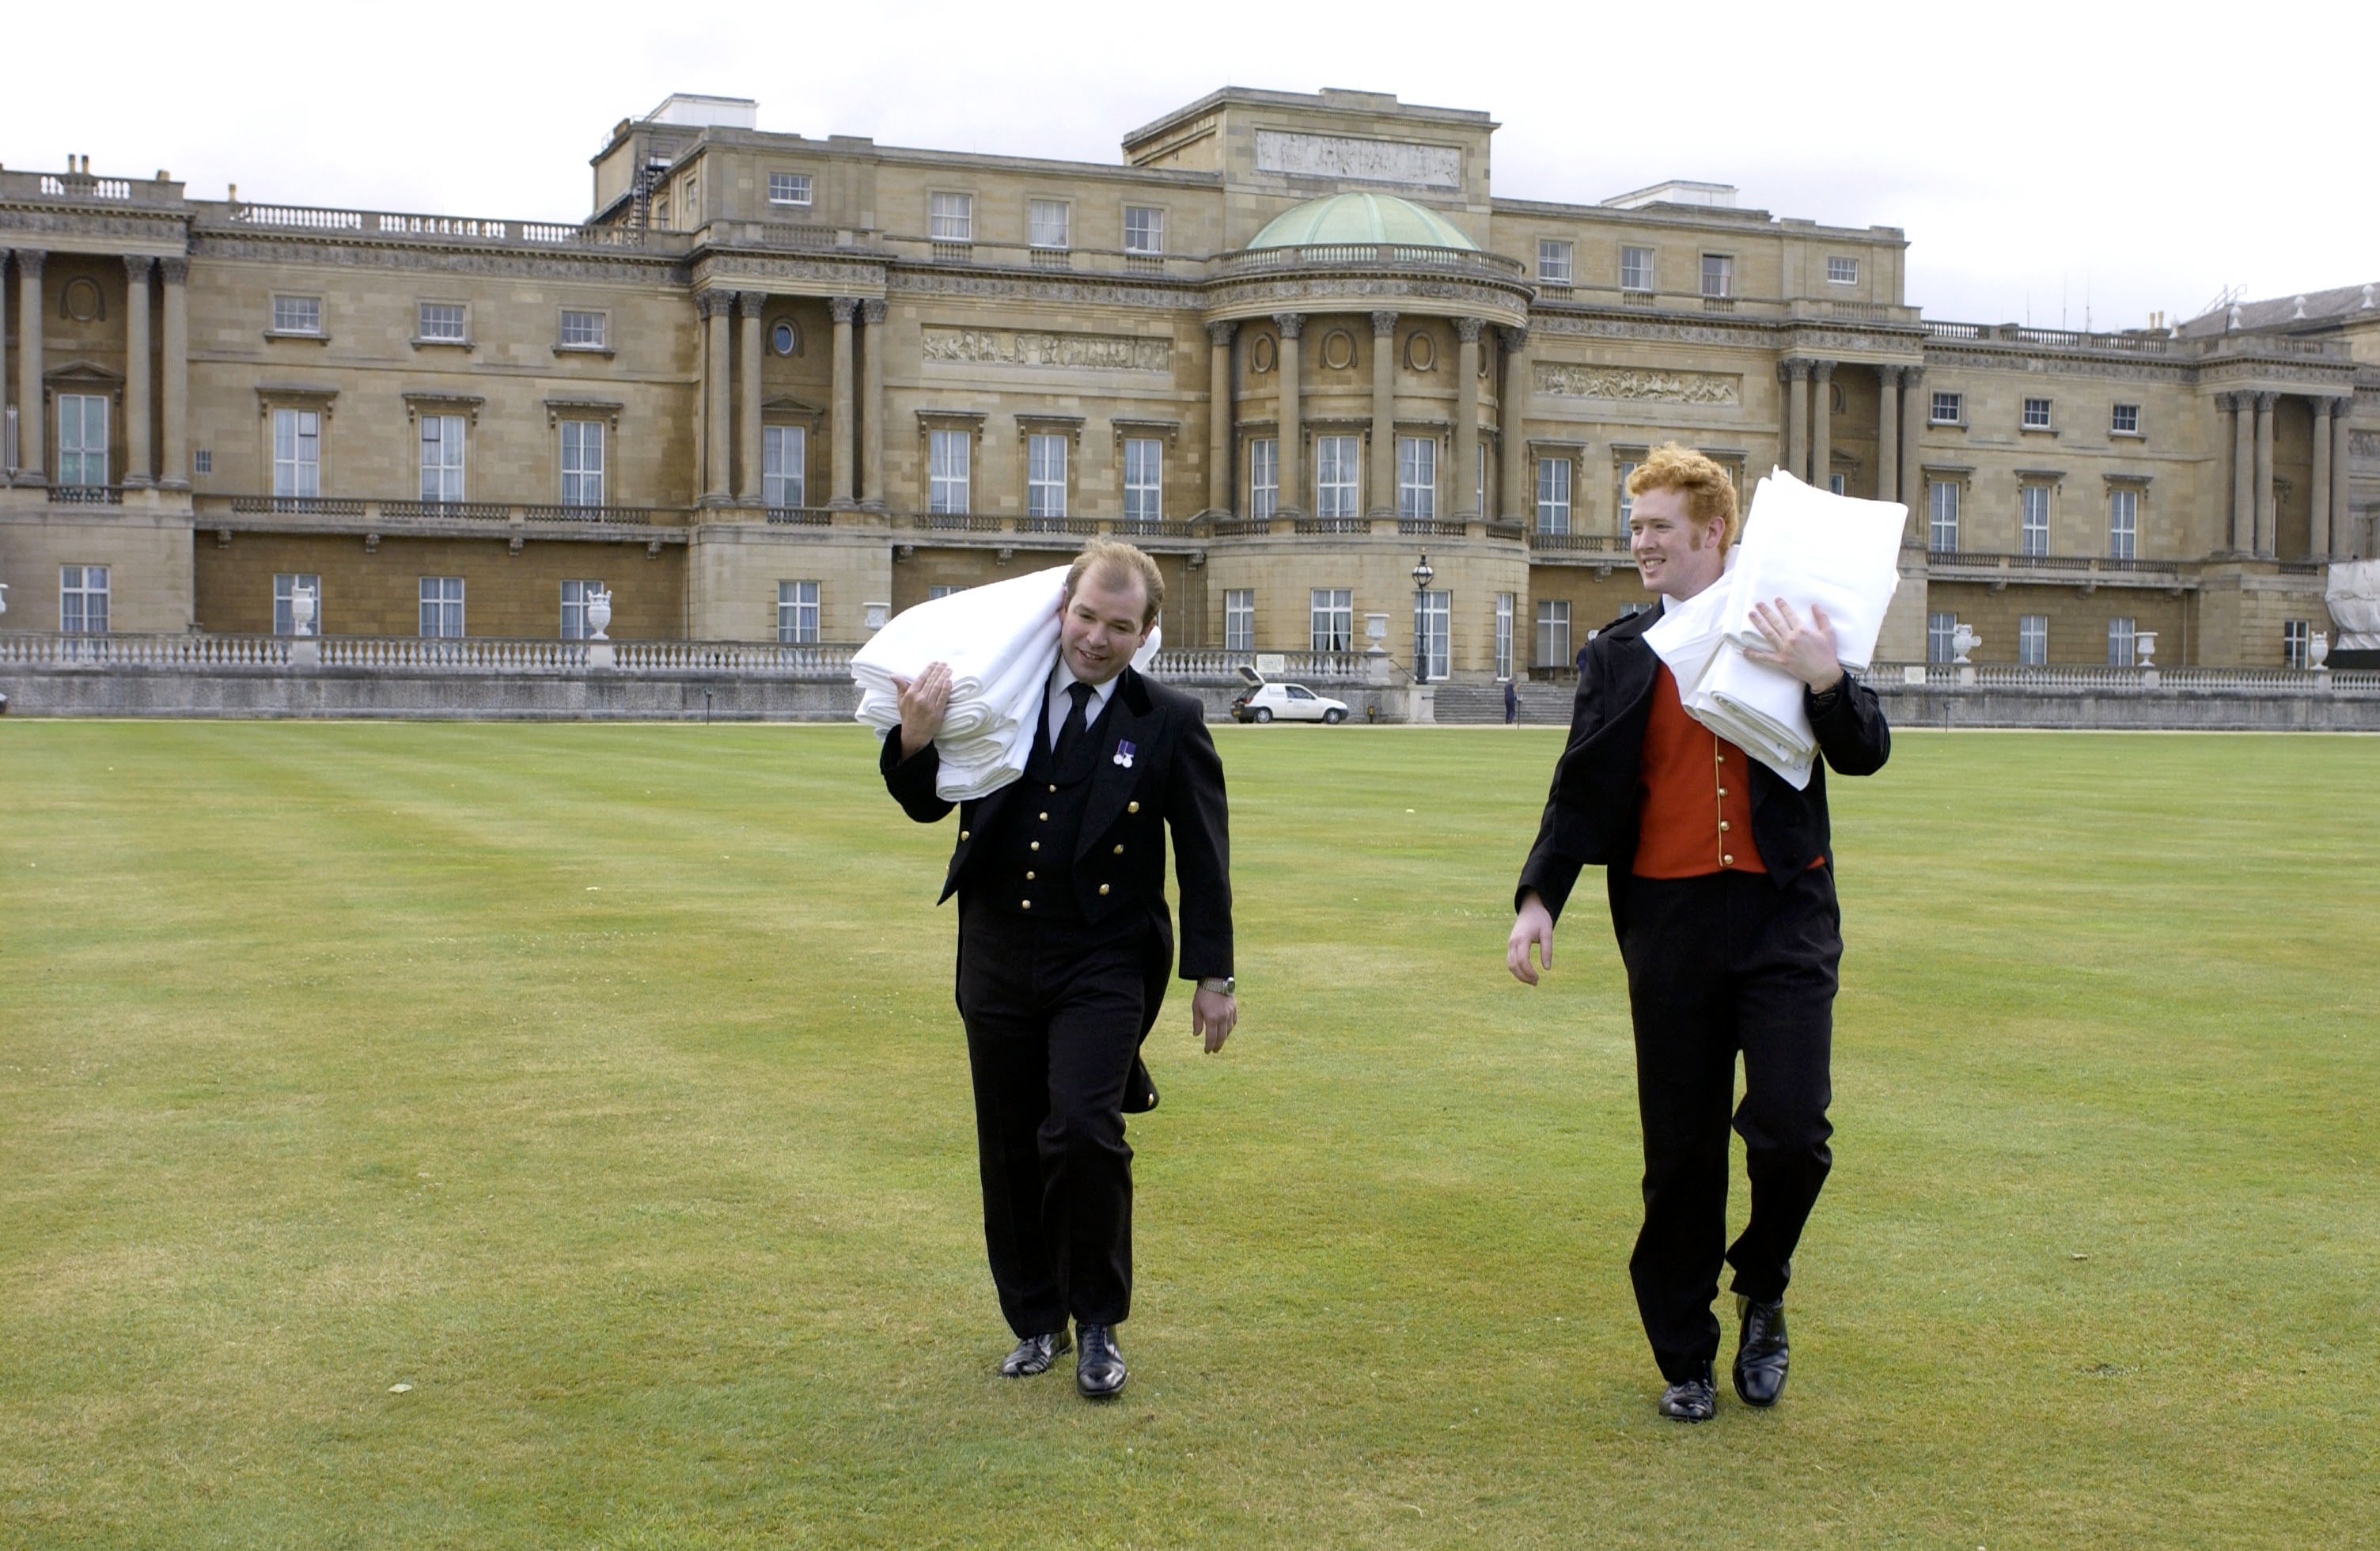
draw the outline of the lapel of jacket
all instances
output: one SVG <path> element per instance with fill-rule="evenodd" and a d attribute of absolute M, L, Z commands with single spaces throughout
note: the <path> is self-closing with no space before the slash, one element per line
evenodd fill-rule
<path fill-rule="evenodd" d="M 1075 854 L 1078 861 L 1098 837 L 1110 829 L 1139 781 L 1140 769 L 1119 764 L 1113 757 L 1121 742 L 1130 742 L 1146 751 L 1156 725 L 1154 704 L 1137 671 L 1128 666 L 1123 670 L 1095 749 L 1095 763 Z"/>
<path fill-rule="evenodd" d="M 1660 617 L 1658 604 L 1655 610 L 1632 616 L 1604 634 L 1615 638 L 1614 669 L 1606 722 L 1616 723 L 1647 700 L 1656 680 L 1660 660 L 1643 637 L 1645 630 Z"/>

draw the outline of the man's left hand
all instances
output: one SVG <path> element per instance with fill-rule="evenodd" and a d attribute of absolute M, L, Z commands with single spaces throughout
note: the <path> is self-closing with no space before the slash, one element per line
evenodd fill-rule
<path fill-rule="evenodd" d="M 1235 997 L 1202 988 L 1195 990 L 1192 1004 L 1192 1024 L 1194 1034 L 1203 1036 L 1205 1053 L 1213 1054 L 1220 1050 L 1236 1024 L 1237 1014 Z"/>
<path fill-rule="evenodd" d="M 1749 660 L 1781 669 L 1805 684 L 1811 690 L 1822 692 L 1840 683 L 1844 673 L 1836 653 L 1831 628 L 1821 608 L 1814 603 L 1806 624 L 1789 602 L 1779 597 L 1771 603 L 1755 604 L 1752 621 L 1766 641 L 1767 649 L 1747 648 L 1743 655 Z"/>

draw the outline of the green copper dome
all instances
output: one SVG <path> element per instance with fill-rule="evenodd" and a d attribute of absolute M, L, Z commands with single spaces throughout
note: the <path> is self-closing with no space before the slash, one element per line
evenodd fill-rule
<path fill-rule="evenodd" d="M 1247 245 L 1249 249 L 1343 244 L 1388 244 L 1476 250 L 1478 246 L 1441 215 L 1405 200 L 1389 195 L 1350 192 L 1319 199 L 1294 207 L 1270 221 Z"/>

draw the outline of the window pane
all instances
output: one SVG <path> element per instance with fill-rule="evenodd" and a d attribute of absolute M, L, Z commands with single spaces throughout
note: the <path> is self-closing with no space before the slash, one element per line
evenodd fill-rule
<path fill-rule="evenodd" d="M 1537 465 L 1537 527 L 1539 531 L 1551 534 L 1567 534 L 1570 530 L 1570 505 L 1571 461 L 1567 458 L 1544 458 Z"/>
<path fill-rule="evenodd" d="M 782 509 L 800 507 L 806 505 L 807 429 L 802 427 L 772 426 L 763 428 L 763 498 L 765 506 Z"/>

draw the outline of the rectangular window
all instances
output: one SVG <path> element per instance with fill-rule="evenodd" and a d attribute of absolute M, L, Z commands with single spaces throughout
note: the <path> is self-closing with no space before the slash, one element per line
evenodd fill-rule
<path fill-rule="evenodd" d="M 933 430 L 929 437 L 929 512 L 935 514 L 964 514 L 971 509 L 970 470 L 972 433 L 965 430 Z"/>
<path fill-rule="evenodd" d="M 211 475 L 212 471 L 212 452 L 208 448 L 193 449 L 193 474 L 202 476 Z"/>
<path fill-rule="evenodd" d="M 1062 248 L 1070 247 L 1070 206 L 1066 201 L 1036 200 L 1028 202 L 1029 244 L 1034 248 Z"/>
<path fill-rule="evenodd" d="M 105 633 L 109 628 L 109 567 L 88 565 L 63 565 L 60 572 L 60 629 L 66 633 Z"/>
<path fill-rule="evenodd" d="M 1572 463 L 1568 457 L 1540 458 L 1537 465 L 1537 531 L 1549 534 L 1567 534 L 1570 530 Z"/>
<path fill-rule="evenodd" d="M 806 505 L 807 429 L 799 426 L 766 426 L 762 433 L 764 505 L 773 509 L 799 508 Z"/>
<path fill-rule="evenodd" d="M 1310 592 L 1310 649 L 1318 652 L 1342 652 L 1353 650 L 1352 589 L 1315 588 Z"/>
<path fill-rule="evenodd" d="M 779 582 L 777 637 L 780 645 L 815 645 L 820 637 L 820 583 L 814 580 Z"/>
<path fill-rule="evenodd" d="M 1957 551 L 1961 487 L 1954 482 L 1936 481 L 1928 484 L 1929 506 L 1928 550 L 1937 552 L 1951 552 Z"/>
<path fill-rule="evenodd" d="M 1352 518 L 1361 515 L 1357 500 L 1360 457 L 1360 438 L 1354 436 L 1323 436 L 1315 438 L 1317 494 L 1317 515 L 1323 518 Z"/>
<path fill-rule="evenodd" d="M 2047 398 L 2026 397 L 2022 402 L 2022 427 L 2025 430 L 2049 430 L 2052 426 L 2052 401 Z"/>
<path fill-rule="evenodd" d="M 2284 621 L 2284 644 L 2285 665 L 2289 669 L 2304 670 L 2310 667 L 2310 623 L 2302 620 Z M 2130 622 L 2126 620 L 2128 651 L 2130 645 Z M 2112 659 L 2112 635 L 2115 622 L 2111 622 L 2111 662 Z"/>
<path fill-rule="evenodd" d="M 276 574 L 273 582 L 273 635 L 285 636 L 297 634 L 293 600 L 297 589 L 302 588 L 311 594 L 314 604 L 313 615 L 310 623 L 310 634 L 319 636 L 324 632 L 322 586 L 320 576 L 312 574 Z"/>
<path fill-rule="evenodd" d="M 1162 442 L 1157 439 L 1132 438 L 1124 442 L 1124 520 L 1132 523 L 1155 524 L 1162 517 Z"/>
<path fill-rule="evenodd" d="M 1255 650 L 1255 619 L 1254 588 L 1226 589 L 1224 597 L 1224 648 L 1231 651 L 1249 652 Z"/>
<path fill-rule="evenodd" d="M 1828 477 L 1828 489 L 1831 493 L 1838 495 L 1847 494 L 1845 475 L 1833 474 Z"/>
<path fill-rule="evenodd" d="M 1451 593 L 1442 589 L 1416 594 L 1415 605 L 1415 658 L 1417 674 L 1432 681 L 1448 677 L 1451 610 Z"/>
<path fill-rule="evenodd" d="M 2139 493 L 2136 490 L 2119 489 L 2109 491 L 2109 556 L 2114 559 L 2130 560 L 2136 558 L 2138 504 Z"/>
<path fill-rule="evenodd" d="M 1629 489 L 1629 483 L 1638 466 L 1635 462 L 1621 462 L 1618 468 L 1618 483 L 1617 506 L 1619 532 L 1623 537 L 1627 536 L 1633 516 L 1633 496 Z"/>
<path fill-rule="evenodd" d="M 571 507 L 601 507 L 605 503 L 604 478 L 605 474 L 605 422 L 590 420 L 566 420 L 560 422 L 562 486 L 561 503 Z"/>
<path fill-rule="evenodd" d="M 273 495 L 285 498 L 312 498 L 320 495 L 320 416 L 318 412 L 282 408 L 273 410 Z"/>
<path fill-rule="evenodd" d="M 2047 660 L 2046 643 L 2047 615 L 2028 614 L 2020 617 L 2018 636 L 2018 661 L 2022 666 L 2045 666 Z"/>
<path fill-rule="evenodd" d="M 1954 643 L 1958 622 L 1955 612 L 1935 612 L 1928 614 L 1927 636 L 1927 662 L 1932 663 L 1948 663 L 1952 661 L 1956 654 Z"/>
<path fill-rule="evenodd" d="M 1567 600 L 1540 600 L 1536 606 L 1536 664 L 1544 667 L 1568 667 L 1572 665 L 1571 640 L 1571 603 Z"/>
<path fill-rule="evenodd" d="M 1827 281 L 1829 285 L 1858 285 L 1859 273 L 1858 259 L 1852 257 L 1830 256 L 1828 261 Z"/>
<path fill-rule="evenodd" d="M 1434 437 L 1398 437 L 1397 442 L 1398 464 L 1397 512 L 1401 519 L 1430 520 L 1436 517 L 1437 475 L 1435 462 L 1438 444 Z"/>
<path fill-rule="evenodd" d="M 1653 272 L 1654 251 L 1651 248 L 1623 247 L 1621 250 L 1620 283 L 1623 290 L 1648 291 L 1654 289 Z"/>
<path fill-rule="evenodd" d="M 771 204 L 808 208 L 812 203 L 812 180 L 809 175 L 771 171 L 768 176 L 768 198 Z"/>
<path fill-rule="evenodd" d="M 588 349 L 598 350 L 607 347 L 607 316 L 601 311 L 565 309 L 561 315 L 561 345 L 566 349 Z"/>
<path fill-rule="evenodd" d="M 2140 406 L 2131 404 L 2117 404 L 2112 406 L 2110 434 L 2131 436 L 2140 434 Z"/>
<path fill-rule="evenodd" d="M 1934 424 L 1955 425 L 1961 423 L 1962 416 L 1962 395 L 1958 393 L 1937 391 L 1931 396 L 1930 422 Z"/>
<path fill-rule="evenodd" d="M 102 487 L 108 483 L 108 398 L 103 394 L 61 394 L 56 396 L 58 454 L 55 483 L 60 486 Z"/>
<path fill-rule="evenodd" d="M 273 330 L 276 333 L 309 334 L 320 334 L 322 331 L 322 299 L 317 297 L 275 295 L 273 299 Z"/>
<path fill-rule="evenodd" d="M 936 193 L 929 196 L 929 238 L 934 241 L 962 243 L 972 242 L 972 195 L 963 193 Z"/>
<path fill-rule="evenodd" d="M 589 595 L 604 591 L 601 579 L 563 580 L 560 584 L 560 609 L 559 634 L 562 640 L 580 640 L 592 638 L 593 631 L 587 618 L 587 602 Z"/>
<path fill-rule="evenodd" d="M 445 343 L 460 343 L 466 339 L 465 309 L 463 305 L 423 302 L 418 308 L 418 337 L 423 340 Z"/>
<path fill-rule="evenodd" d="M 1486 499 L 1486 470 L 1488 460 L 1488 446 L 1483 441 L 1477 448 L 1475 462 L 1475 501 L 1473 511 L 1483 516 L 1488 515 L 1488 504 Z"/>
<path fill-rule="evenodd" d="M 428 638 L 461 638 L 465 634 L 465 579 L 458 576 L 424 576 L 419 578 L 419 636 Z"/>
<path fill-rule="evenodd" d="M 1028 438 L 1028 475 L 1027 516 L 1055 518 L 1067 515 L 1067 465 L 1069 438 L 1056 434 L 1035 434 Z"/>
<path fill-rule="evenodd" d="M 1495 674 L 1500 680 L 1512 677 L 1512 646 L 1514 595 L 1511 593 L 1498 593 L 1495 600 Z"/>
<path fill-rule="evenodd" d="M 461 416 L 424 415 L 420 417 L 420 499 L 425 502 L 461 502 L 464 498 L 465 420 Z"/>
<path fill-rule="evenodd" d="M 1124 250 L 1130 254 L 1151 256 L 1161 254 L 1164 248 L 1164 212 L 1160 208 L 1126 206 L 1124 212 Z"/>
<path fill-rule="evenodd" d="M 1702 257 L 1701 277 L 1703 296 L 1706 297 L 1729 297 L 1734 295 L 1734 260 L 1729 255 L 1705 253 Z"/>
<path fill-rule="evenodd" d="M 1248 444 L 1250 477 L 1250 495 L 1249 515 L 1253 520 L 1269 520 L 1276 515 L 1278 508 L 1278 441 L 1273 438 L 1252 439 Z"/>
<path fill-rule="evenodd" d="M 949 584 L 935 584 L 928 586 L 927 598 L 929 601 L 960 593 L 967 589 L 964 586 Z"/>
<path fill-rule="evenodd" d="M 2021 488 L 2021 514 L 2020 553 L 2026 556 L 2046 556 L 2049 552 L 2049 487 L 2038 485 L 2028 485 Z"/>
<path fill-rule="evenodd" d="M 1539 239 L 1537 246 L 1537 276 L 1539 281 L 1546 284 L 1565 286 L 1572 285 L 1573 278 L 1573 244 L 1567 240 Z"/>
<path fill-rule="evenodd" d="M 2131 667 L 2135 665 L 2135 620 L 2130 617 L 2114 617 L 2107 621 L 2107 662 L 2110 667 Z"/>

